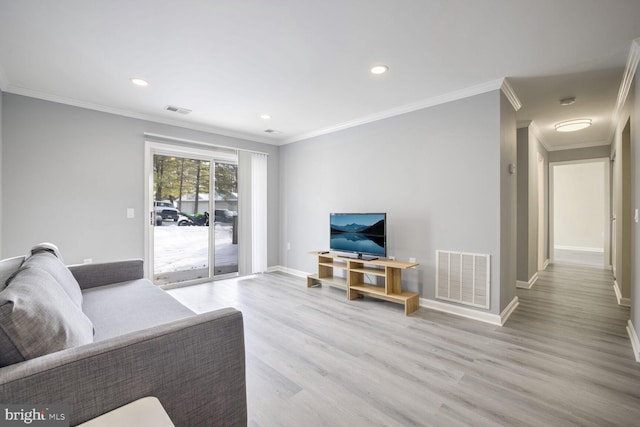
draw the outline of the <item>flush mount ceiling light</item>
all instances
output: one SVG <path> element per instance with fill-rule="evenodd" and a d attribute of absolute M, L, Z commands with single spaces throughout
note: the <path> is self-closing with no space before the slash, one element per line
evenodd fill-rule
<path fill-rule="evenodd" d="M 380 64 L 381 65 L 376 65 L 371 68 L 370 71 L 372 74 L 377 75 L 383 74 L 387 72 L 389 69 L 390 68 L 386 65 Z"/>
<path fill-rule="evenodd" d="M 134 77 L 130 78 L 131 83 L 138 86 L 144 87 L 148 86 L 149 83 L 145 80 L 141 78 L 137 77 Z"/>
<path fill-rule="evenodd" d="M 271 115 L 267 114 L 262 114 L 261 113 L 260 118 L 264 120 L 268 120 L 271 119 Z"/>
<path fill-rule="evenodd" d="M 589 127 L 592 123 L 592 119 L 574 119 L 576 120 L 571 120 L 558 123 L 555 126 L 555 130 L 559 132 L 571 132 L 580 130 Z"/>

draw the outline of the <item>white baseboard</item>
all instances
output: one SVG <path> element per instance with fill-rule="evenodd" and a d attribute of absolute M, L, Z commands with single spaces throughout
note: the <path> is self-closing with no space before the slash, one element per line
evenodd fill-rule
<path fill-rule="evenodd" d="M 628 324 L 626 328 L 631 342 L 636 362 L 640 362 L 640 341 L 637 335 L 631 320 L 628 320 Z"/>
<path fill-rule="evenodd" d="M 310 273 L 294 269 L 279 265 L 275 266 L 268 267 L 267 272 L 281 272 L 289 274 L 303 278 L 307 278 L 307 277 Z"/>
<path fill-rule="evenodd" d="M 420 306 L 430 309 L 460 316 L 490 324 L 502 326 L 517 307 L 519 304 L 517 295 L 500 315 L 485 312 L 439 301 L 422 298 L 420 298 Z M 268 267 L 267 272 L 282 272 L 303 278 L 307 278 L 310 273 L 294 269 L 279 265 Z"/>
<path fill-rule="evenodd" d="M 538 279 L 538 273 L 536 272 L 529 280 L 528 282 L 520 281 L 518 280 L 516 283 L 516 287 L 526 289 L 530 289 Z"/>
<path fill-rule="evenodd" d="M 501 325 L 504 325 L 510 316 L 516 309 L 519 305 L 519 300 L 517 296 L 514 297 L 514 298 L 502 312 L 500 316 Z"/>
<path fill-rule="evenodd" d="M 518 299 L 516 296 L 500 315 L 480 311 L 448 303 L 430 299 L 420 298 L 420 306 L 430 309 L 451 314 L 494 325 L 502 326 L 518 305 Z"/>
<path fill-rule="evenodd" d="M 631 298 L 628 298 L 622 297 L 620 288 L 619 287 L 618 283 L 614 280 L 613 288 L 619 305 L 629 307 L 631 306 L 630 299 Z"/>

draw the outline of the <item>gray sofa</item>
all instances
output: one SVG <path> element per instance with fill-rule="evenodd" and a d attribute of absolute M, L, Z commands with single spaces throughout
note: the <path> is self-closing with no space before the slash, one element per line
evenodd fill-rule
<path fill-rule="evenodd" d="M 58 252 L 45 246 L 36 248 L 26 260 L 16 258 L 0 262 L 0 281 L 0 404 L 68 404 L 70 424 L 76 425 L 145 396 L 157 397 L 176 426 L 238 426 L 247 424 L 244 343 L 242 313 L 231 308 L 200 314 L 194 313 L 143 277 L 142 260 L 71 266 L 64 266 Z"/>

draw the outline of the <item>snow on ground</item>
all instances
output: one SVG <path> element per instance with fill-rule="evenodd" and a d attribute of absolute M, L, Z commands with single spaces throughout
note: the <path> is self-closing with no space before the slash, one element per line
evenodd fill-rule
<path fill-rule="evenodd" d="M 209 226 L 180 226 L 164 223 L 163 226 L 154 227 L 154 274 L 197 269 L 207 268 L 209 260 L 208 243 Z M 232 265 L 237 265 L 237 246 L 232 243 L 232 224 L 215 223 L 215 263 L 216 267 Z"/>

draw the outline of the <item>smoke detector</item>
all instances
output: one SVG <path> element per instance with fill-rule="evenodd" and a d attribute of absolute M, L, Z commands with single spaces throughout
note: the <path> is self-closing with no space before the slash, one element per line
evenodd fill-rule
<path fill-rule="evenodd" d="M 168 104 L 165 108 L 165 110 L 173 112 L 177 112 L 177 113 L 185 115 L 190 113 L 193 111 L 192 110 L 180 107 L 169 105 Z"/>
<path fill-rule="evenodd" d="M 575 103 L 576 99 L 575 97 L 568 97 L 560 100 L 560 104 L 563 106 L 566 106 L 571 105 Z"/>

